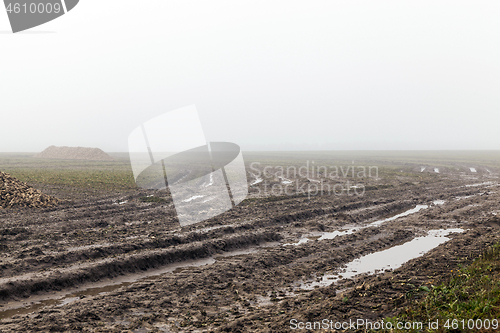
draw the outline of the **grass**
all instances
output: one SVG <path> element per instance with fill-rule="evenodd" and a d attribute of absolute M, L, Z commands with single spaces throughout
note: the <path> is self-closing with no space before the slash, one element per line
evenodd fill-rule
<path fill-rule="evenodd" d="M 158 197 L 152 196 L 147 196 L 143 197 L 141 197 L 138 199 L 142 202 L 153 203 L 161 203 L 166 202 L 166 199 Z"/>
<path fill-rule="evenodd" d="M 95 170 L 59 170 L 55 169 L 41 170 L 36 170 L 16 169 L 18 170 L 6 171 L 13 176 L 22 181 L 32 184 L 58 185 L 82 188 L 91 188 L 101 190 L 114 190 L 131 189 L 136 187 L 132 175 L 128 172 L 121 170 L 109 170 L 105 171 Z"/>
<path fill-rule="evenodd" d="M 492 166 L 496 168 L 500 168 L 500 151 L 486 151 L 468 152 L 464 151 L 434 152 L 414 151 L 410 152 L 398 151 L 332 151 L 330 152 L 250 152 L 244 154 L 248 172 L 253 172 L 250 165 L 254 161 L 260 161 L 260 167 L 294 166 L 298 168 L 308 165 L 333 167 L 355 167 L 362 166 L 367 167 L 374 166 L 378 167 L 378 178 L 368 177 L 360 179 L 356 176 L 354 180 L 362 182 L 367 191 L 412 184 L 414 182 L 431 182 L 442 181 L 442 175 L 431 173 L 419 173 L 420 166 L 436 167 L 453 170 L 466 170 L 468 166 L 485 165 Z M 137 188 L 127 154 L 116 154 L 112 155 L 115 159 L 111 161 L 53 160 L 33 158 L 33 154 L 27 153 L 0 153 L 0 171 L 6 172 L 19 179 L 32 185 L 49 185 L 72 188 L 77 191 L 86 190 L 113 191 L 126 191 Z M 353 180 L 350 172 L 345 179 Z"/>
<path fill-rule="evenodd" d="M 418 322 L 424 323 L 424 332 L 445 332 L 480 331 L 475 324 L 496 319 L 498 324 L 497 329 L 500 329 L 500 243 L 490 248 L 470 265 L 451 272 L 452 276 L 446 281 L 437 286 L 421 287 L 416 292 L 420 294 L 424 293 L 424 297 L 403 310 L 397 317 L 385 319 L 386 322 L 392 322 L 395 326 L 397 322 L 413 323 Z M 426 323 L 439 321 L 439 328 L 433 329 L 426 327 Z M 419 332 L 419 330 L 408 329 L 404 332 Z M 488 331 L 497 331 L 493 327 Z"/>
<path fill-rule="evenodd" d="M 130 164 L 127 160 L 101 161 L 46 160 L 44 159 L 37 159 L 19 154 L 5 154 L 0 154 L 0 171 L 6 172 L 20 180 L 29 184 L 37 184 L 61 186 L 68 186 L 73 188 L 118 191 L 136 188 Z"/>

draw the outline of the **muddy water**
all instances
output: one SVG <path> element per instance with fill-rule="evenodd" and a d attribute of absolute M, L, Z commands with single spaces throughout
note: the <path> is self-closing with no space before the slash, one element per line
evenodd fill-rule
<path fill-rule="evenodd" d="M 174 263 L 158 269 L 153 269 L 143 273 L 126 275 L 128 276 L 83 286 L 62 292 L 54 292 L 48 295 L 38 296 L 33 296 L 23 301 L 13 301 L 6 304 L 0 311 L 0 319 L 4 319 L 19 315 L 28 314 L 36 311 L 48 306 L 63 306 L 87 297 L 109 293 L 118 289 L 143 280 L 158 279 L 162 274 L 173 273 L 178 273 L 186 269 L 193 267 L 199 267 L 212 264 L 221 259 L 227 257 L 239 256 L 257 252 L 270 246 L 277 246 L 275 242 L 264 243 L 259 246 L 246 249 L 228 252 L 211 257 L 202 259 L 185 261 L 178 263 Z"/>
<path fill-rule="evenodd" d="M 409 210 L 402 213 L 386 219 L 377 221 L 374 222 L 369 224 L 368 227 L 377 226 L 379 226 L 384 223 L 387 222 L 394 220 L 398 218 L 407 216 L 418 212 L 423 209 L 426 209 L 430 206 L 424 205 L 418 205 L 414 208 Z"/>
<path fill-rule="evenodd" d="M 263 181 L 263 179 L 252 173 L 250 173 L 255 179 L 251 184 L 250 182 L 250 186 L 251 186 L 255 185 Z"/>
<path fill-rule="evenodd" d="M 465 187 L 474 187 L 483 186 L 490 185 L 494 185 L 494 183 L 490 181 L 491 182 L 486 182 L 474 184 L 465 185 Z"/>
<path fill-rule="evenodd" d="M 193 196 L 187 199 L 183 200 L 183 202 L 189 202 L 191 201 L 199 198 L 203 198 L 205 196 L 203 195 L 196 195 L 194 196 Z"/>
<path fill-rule="evenodd" d="M 322 240 L 333 239 L 338 236 L 348 235 L 365 228 L 372 227 L 377 227 L 384 223 L 419 212 L 419 211 L 430 207 L 427 205 L 418 205 L 414 208 L 404 212 L 391 217 L 373 222 L 365 226 L 349 228 L 350 229 L 339 230 L 331 232 L 324 232 L 316 234 L 312 234 L 302 237 L 298 242 L 294 243 L 288 243 L 282 245 L 284 246 L 288 246 L 292 245 L 297 246 L 306 243 L 310 240 Z M 436 200 L 432 203 L 435 205 L 441 205 L 446 202 L 442 200 Z"/>
<path fill-rule="evenodd" d="M 281 178 L 281 183 L 285 185 L 294 183 L 290 180 L 286 178 L 279 176 L 278 177 L 280 180 Z"/>
<path fill-rule="evenodd" d="M 333 239 L 338 236 L 341 236 L 351 234 L 360 229 L 362 228 L 352 228 L 350 229 L 341 231 L 327 232 L 322 233 L 322 234 L 318 239 L 318 240 L 322 240 Z"/>
<path fill-rule="evenodd" d="M 300 289 L 311 290 L 317 287 L 322 287 L 330 285 L 337 282 L 342 279 L 348 279 L 363 274 L 373 274 L 398 268 L 410 260 L 421 256 L 440 245 L 450 240 L 447 236 L 452 233 L 460 233 L 465 231 L 462 229 L 445 229 L 440 230 L 433 230 L 429 231 L 427 236 L 422 237 L 418 237 L 408 242 L 383 251 L 372 253 L 348 263 L 343 271 L 335 274 L 326 274 L 318 281 L 312 281 L 300 284 Z"/>

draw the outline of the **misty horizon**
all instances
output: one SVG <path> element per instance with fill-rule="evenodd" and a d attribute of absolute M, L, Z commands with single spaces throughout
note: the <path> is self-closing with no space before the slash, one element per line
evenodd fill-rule
<path fill-rule="evenodd" d="M 328 2 L 322 1 L 312 4 L 300 2 L 229 2 L 187 4 L 163 2 L 136 8 L 136 2 L 115 0 L 100 4 L 101 12 L 114 12 L 112 23 L 86 2 L 63 17 L 30 30 L 28 34 L 0 34 L 3 51 L 0 57 L 0 101 L 1 109 L 0 152 L 39 152 L 51 145 L 97 147 L 105 151 L 127 152 L 127 139 L 132 130 L 149 119 L 189 105 L 196 105 L 207 141 L 235 142 L 244 151 L 367 150 L 500 150 L 498 127 L 500 120 L 500 44 L 500 4 L 492 1 L 477 3 L 444 1 L 428 3 L 403 3 L 395 1 Z M 10 30 L 7 15 L 0 13 L 0 30 Z"/>

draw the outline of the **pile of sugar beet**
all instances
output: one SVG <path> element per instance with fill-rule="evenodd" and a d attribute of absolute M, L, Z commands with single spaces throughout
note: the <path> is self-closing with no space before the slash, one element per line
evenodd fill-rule
<path fill-rule="evenodd" d="M 23 207 L 38 208 L 51 207 L 55 206 L 59 203 L 59 199 L 49 196 L 6 173 L 0 171 L 0 209 Z"/>

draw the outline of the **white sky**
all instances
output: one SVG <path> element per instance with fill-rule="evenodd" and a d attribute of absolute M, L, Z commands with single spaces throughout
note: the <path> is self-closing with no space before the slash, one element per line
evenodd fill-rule
<path fill-rule="evenodd" d="M 253 1 L 81 0 L 77 7 L 62 17 L 25 33 L 11 34 L 6 12 L 0 9 L 0 152 L 40 151 L 51 145 L 99 147 L 106 151 L 127 151 L 127 139 L 131 131 L 142 123 L 165 112 L 196 103 L 207 140 L 235 142 L 245 150 L 362 149 L 500 149 L 500 1 Z"/>

